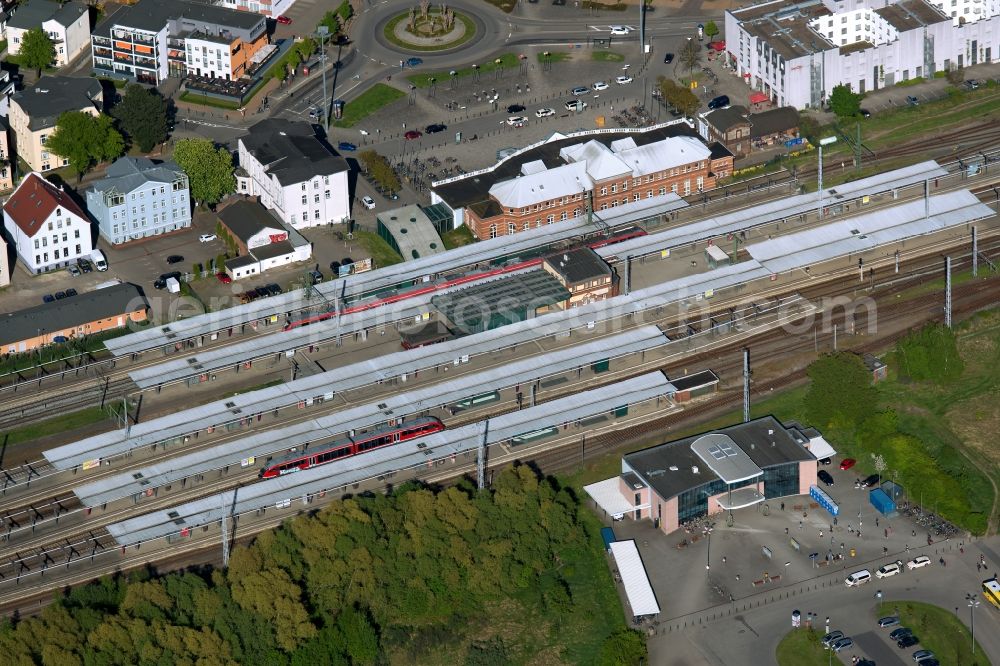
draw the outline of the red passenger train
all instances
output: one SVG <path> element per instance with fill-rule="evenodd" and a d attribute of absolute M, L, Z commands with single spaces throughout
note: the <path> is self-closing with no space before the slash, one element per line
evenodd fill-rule
<path fill-rule="evenodd" d="M 374 449 L 417 438 L 443 430 L 445 427 L 439 419 L 431 417 L 421 417 L 398 425 L 381 427 L 366 433 L 339 439 L 312 449 L 287 454 L 270 462 L 260 473 L 261 478 L 268 479 L 322 465 Z"/>
<path fill-rule="evenodd" d="M 460 285 L 470 283 L 540 265 L 543 260 L 542 256 L 484 271 L 468 273 L 439 281 L 422 284 L 400 290 L 391 291 L 381 297 L 357 302 L 343 309 L 340 314 L 345 315 L 365 311 Z M 630 227 L 607 237 L 583 243 L 594 249 L 642 236 L 647 235 L 646 231 L 637 227 Z M 285 331 L 332 319 L 339 314 L 335 310 L 288 322 L 284 327 Z"/>

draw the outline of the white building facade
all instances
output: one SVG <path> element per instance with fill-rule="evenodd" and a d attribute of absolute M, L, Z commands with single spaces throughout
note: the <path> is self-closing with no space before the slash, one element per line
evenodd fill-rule
<path fill-rule="evenodd" d="M 882 0 L 816 0 L 794 4 L 777 0 L 725 12 L 727 62 L 752 90 L 766 93 L 776 105 L 801 108 L 821 108 L 837 85 L 848 84 L 854 92 L 865 93 L 912 79 L 933 77 L 935 73 L 992 61 L 1000 57 L 1000 0 L 902 0 L 893 3 Z"/>
<path fill-rule="evenodd" d="M 57 270 L 76 262 L 79 258 L 89 256 L 92 250 L 91 224 L 84 212 L 67 193 L 46 180 L 37 173 L 33 172 L 28 174 L 3 206 L 4 225 L 7 236 L 14 244 L 19 259 L 30 273 L 35 274 Z"/>
<path fill-rule="evenodd" d="M 89 9 L 83 3 L 77 2 L 60 3 L 49 0 L 31 0 L 20 5 L 6 24 L 5 32 L 10 55 L 18 55 L 24 34 L 31 28 L 40 27 L 52 40 L 55 52 L 54 64 L 58 67 L 64 66 L 90 45 Z"/>

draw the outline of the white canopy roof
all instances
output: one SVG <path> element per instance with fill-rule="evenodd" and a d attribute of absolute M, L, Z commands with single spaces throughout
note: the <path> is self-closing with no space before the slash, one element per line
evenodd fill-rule
<path fill-rule="evenodd" d="M 660 609 L 650 583 L 644 566 L 635 544 L 634 540 L 612 542 L 610 546 L 618 568 L 634 617 L 659 614 Z"/>
<path fill-rule="evenodd" d="M 626 496 L 620 491 L 620 478 L 616 476 L 584 487 L 585 492 L 606 512 L 615 518 L 631 511 L 635 508 Z"/>
<path fill-rule="evenodd" d="M 831 457 L 837 453 L 829 443 L 821 436 L 810 438 L 807 448 L 818 460 L 824 458 Z"/>

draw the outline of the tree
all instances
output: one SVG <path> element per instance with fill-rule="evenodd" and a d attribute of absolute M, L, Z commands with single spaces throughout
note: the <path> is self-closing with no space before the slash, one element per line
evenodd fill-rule
<path fill-rule="evenodd" d="M 41 76 L 42 69 L 51 65 L 56 55 L 53 40 L 39 27 L 29 29 L 23 34 L 18 55 L 22 64 L 26 67 L 36 69 L 37 76 Z"/>
<path fill-rule="evenodd" d="M 608 637 L 602 645 L 596 662 L 602 666 L 637 666 L 645 662 L 647 655 L 647 650 L 644 638 L 637 630 L 627 629 L 620 629 Z"/>
<path fill-rule="evenodd" d="M 877 394 L 871 380 L 871 375 L 859 356 L 850 352 L 836 352 L 824 356 L 811 364 L 806 371 L 811 381 L 803 402 L 806 414 L 812 425 L 822 430 L 832 426 L 853 430 L 874 414 L 877 404 Z"/>
<path fill-rule="evenodd" d="M 897 355 L 900 361 L 900 373 L 915 381 L 951 382 L 960 378 L 964 371 L 964 363 L 957 349 L 957 339 L 953 330 L 941 324 L 929 324 L 918 331 L 910 333 L 897 343 Z"/>
<path fill-rule="evenodd" d="M 848 84 L 839 84 L 832 89 L 829 101 L 830 109 L 839 117 L 843 118 L 856 116 L 860 109 L 861 95 L 853 92 Z"/>
<path fill-rule="evenodd" d="M 185 139 L 178 142 L 174 150 L 174 159 L 189 177 L 191 193 L 196 201 L 210 206 L 221 200 L 223 196 L 234 191 L 236 184 L 231 154 L 224 148 L 215 146 L 209 139 Z"/>
<path fill-rule="evenodd" d="M 114 127 L 112 118 L 103 114 L 97 116 L 78 111 L 64 112 L 58 119 L 55 130 L 45 144 L 47 150 L 68 160 L 70 165 L 80 178 L 96 163 L 116 158 L 124 152 L 124 138 Z"/>
<path fill-rule="evenodd" d="M 678 57 L 679 62 L 687 68 L 690 77 L 693 71 L 701 62 L 701 57 L 702 53 L 698 42 L 692 39 L 688 39 L 687 43 L 681 48 Z"/>
<path fill-rule="evenodd" d="M 330 35 L 335 35 L 340 32 L 341 26 L 339 15 L 331 11 L 327 11 L 320 21 L 318 25 L 327 27 Z"/>
<path fill-rule="evenodd" d="M 709 38 L 709 40 L 713 40 L 713 38 L 719 34 L 719 29 L 714 21 L 710 20 L 704 26 L 704 32 L 705 36 Z"/>
<path fill-rule="evenodd" d="M 700 102 L 697 97 L 689 88 L 680 85 L 670 79 L 661 76 L 658 79 L 658 87 L 664 102 L 686 115 L 693 115 L 700 106 Z"/>
<path fill-rule="evenodd" d="M 167 102 L 157 91 L 138 84 L 128 84 L 121 101 L 111 113 L 119 120 L 121 129 L 126 133 L 142 152 L 148 153 L 158 144 L 166 140 L 168 131 L 167 112 Z"/>

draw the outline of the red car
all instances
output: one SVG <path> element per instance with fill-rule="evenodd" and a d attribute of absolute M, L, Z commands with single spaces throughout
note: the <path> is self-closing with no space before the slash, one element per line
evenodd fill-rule
<path fill-rule="evenodd" d="M 856 464 L 856 460 L 852 458 L 845 458 L 840 464 L 840 470 L 848 470 L 852 468 Z"/>
<path fill-rule="evenodd" d="M 216 276 L 219 281 L 224 284 L 229 284 L 233 281 L 231 277 L 225 273 L 217 273 Z"/>
<path fill-rule="evenodd" d="M 288 17 L 283 15 L 279 15 L 276 19 L 277 22 L 284 25 L 288 25 L 292 23 L 292 19 Z"/>
<path fill-rule="evenodd" d="M 412 140 L 420 138 L 422 136 L 422 132 L 415 130 L 411 130 L 406 132 L 404 136 L 408 140 Z"/>

